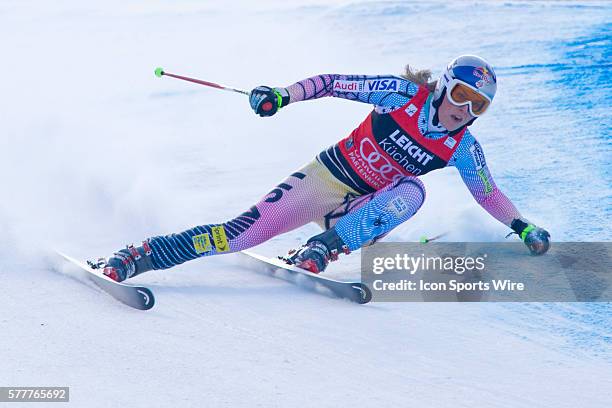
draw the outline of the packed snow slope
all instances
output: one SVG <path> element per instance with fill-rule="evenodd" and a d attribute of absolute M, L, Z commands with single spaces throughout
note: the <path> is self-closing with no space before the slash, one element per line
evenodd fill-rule
<path fill-rule="evenodd" d="M 482 55 L 496 67 L 500 89 L 492 109 L 471 128 L 483 146 L 497 183 L 526 217 L 549 230 L 556 241 L 610 241 L 612 208 L 611 3 L 594 1 L 519 2 L 355 1 L 150 1 L 51 2 L 6 0 L 0 3 L 2 80 L 0 84 L 0 170 L 2 177 L 0 208 L 0 386 L 71 386 L 71 407 L 224 406 L 233 407 L 422 406 L 451 407 L 604 407 L 612 400 L 611 308 L 609 304 L 374 304 L 359 306 L 319 295 L 245 269 L 234 255 L 203 259 L 166 271 L 151 272 L 133 280 L 151 287 L 159 301 L 151 312 L 133 311 L 61 269 L 49 251 L 55 247 L 81 258 L 106 255 L 128 243 L 206 223 L 223 221 L 244 211 L 287 175 L 353 129 L 371 109 L 367 105 L 331 98 L 289 106 L 271 119 L 253 115 L 245 97 L 153 75 L 154 67 L 247 89 L 260 85 L 283 86 L 318 73 L 375 74 L 401 73 L 406 63 L 439 72 L 452 57 L 466 52 Z M 453 168 L 423 177 L 429 196 L 421 212 L 390 235 L 389 240 L 410 241 L 449 230 L 446 240 L 501 241 L 507 230 L 476 205 Z M 275 238 L 255 250 L 268 256 L 282 253 L 318 231 L 314 225 Z M 359 256 L 353 254 L 330 268 L 329 277 L 358 278 Z"/>

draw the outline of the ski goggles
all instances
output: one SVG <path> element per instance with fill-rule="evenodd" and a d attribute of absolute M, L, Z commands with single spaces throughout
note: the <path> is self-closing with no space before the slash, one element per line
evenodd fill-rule
<path fill-rule="evenodd" d="M 475 117 L 478 117 L 485 113 L 492 101 L 487 96 L 480 93 L 477 89 L 470 85 L 457 79 L 452 79 L 449 83 L 447 89 L 448 100 L 456 106 L 462 106 L 467 104 L 471 115 Z"/>

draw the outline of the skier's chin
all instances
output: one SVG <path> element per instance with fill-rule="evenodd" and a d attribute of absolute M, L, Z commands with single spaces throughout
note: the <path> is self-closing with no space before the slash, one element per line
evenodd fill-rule
<path fill-rule="evenodd" d="M 457 130 L 463 126 L 465 125 L 462 122 L 458 124 L 456 123 L 452 123 L 447 126 L 443 124 L 442 124 L 447 131 L 452 132 Z"/>
<path fill-rule="evenodd" d="M 453 115 L 448 115 L 448 117 L 440 119 L 440 122 L 444 128 L 448 130 L 450 132 L 455 131 L 466 125 L 469 121 L 469 119 L 466 119 L 458 118 L 458 114 L 457 116 Z"/>

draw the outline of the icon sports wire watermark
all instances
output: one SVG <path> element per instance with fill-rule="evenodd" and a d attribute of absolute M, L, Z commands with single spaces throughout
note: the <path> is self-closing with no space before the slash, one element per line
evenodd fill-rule
<path fill-rule="evenodd" d="M 523 243 L 434 243 L 380 243 L 363 249 L 361 262 L 362 282 L 371 289 L 373 296 L 372 301 L 466 301 L 543 302 L 612 302 L 612 243 L 554 243 L 544 256 L 531 256 Z"/>

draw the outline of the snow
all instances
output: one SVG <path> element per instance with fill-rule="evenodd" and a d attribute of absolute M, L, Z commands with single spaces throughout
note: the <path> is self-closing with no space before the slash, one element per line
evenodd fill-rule
<path fill-rule="evenodd" d="M 355 127 L 371 107 L 332 98 L 290 106 L 271 119 L 253 116 L 245 97 L 153 75 L 154 67 L 246 89 L 262 84 L 282 86 L 318 73 L 399 73 L 407 62 L 439 72 L 450 58 L 464 52 L 483 55 L 496 67 L 501 87 L 489 114 L 478 120 L 472 131 L 482 144 L 498 184 L 528 218 L 550 230 L 556 241 L 609 241 L 612 206 L 610 64 L 610 3 L 597 1 L 507 2 L 295 1 L 233 2 L 229 9 L 217 2 L 174 1 L 41 2 L 5 0 L 0 5 L 3 79 L 0 86 L 0 170 L 2 177 L 0 268 L 0 386 L 70 386 L 73 406 L 267 406 L 376 406 L 603 407 L 612 399 L 611 309 L 609 304 L 449 304 L 381 303 L 362 306 L 326 297 L 245 269 L 235 255 L 200 260 L 166 271 L 152 271 L 133 280 L 154 290 L 158 303 L 149 313 L 129 309 L 75 276 L 66 276 L 50 250 L 56 247 L 80 259 L 106 255 L 127 243 L 205 223 L 222 221 L 241 213 L 287 175 Z M 419 214 L 388 236 L 392 241 L 411 241 L 449 231 L 444 240 L 498 241 L 507 231 L 476 205 L 452 168 L 423 177 L 429 198 Z M 318 231 L 311 225 L 266 242 L 255 251 L 267 255 L 282 253 Z M 359 257 L 355 254 L 332 266 L 328 277 L 358 279 Z"/>

